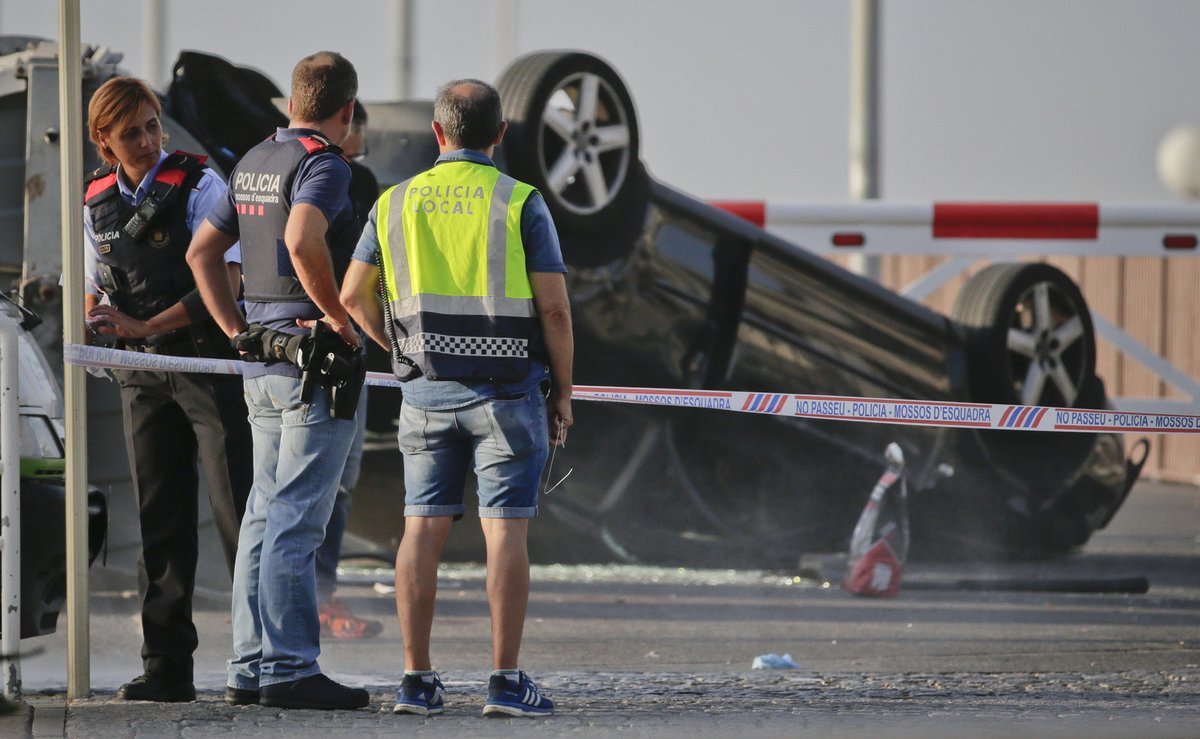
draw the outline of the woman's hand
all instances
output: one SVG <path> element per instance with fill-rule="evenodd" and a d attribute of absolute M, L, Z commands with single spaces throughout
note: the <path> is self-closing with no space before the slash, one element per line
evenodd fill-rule
<path fill-rule="evenodd" d="M 147 322 L 132 317 L 109 305 L 98 305 L 87 312 L 86 321 L 93 332 L 98 335 L 113 335 L 123 338 L 146 338 L 150 333 Z"/>

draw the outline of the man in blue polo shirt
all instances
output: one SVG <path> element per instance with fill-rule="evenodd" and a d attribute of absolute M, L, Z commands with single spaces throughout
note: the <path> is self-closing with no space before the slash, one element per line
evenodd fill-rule
<path fill-rule="evenodd" d="M 292 73 L 289 126 L 247 152 L 231 175 L 229 196 L 214 209 L 189 249 L 188 260 L 206 304 L 226 334 L 253 360 L 282 355 L 271 351 L 320 321 L 355 349 L 361 341 L 339 299 L 337 286 L 357 237 L 349 194 L 350 170 L 337 145 L 349 132 L 357 88 L 355 68 L 339 54 L 321 51 L 300 61 Z M 292 360 L 247 364 L 244 382 L 254 440 L 255 478 L 240 532 L 233 592 L 234 657 L 230 660 L 226 701 L 235 705 L 258 703 L 272 707 L 334 709 L 366 707 L 370 698 L 366 690 L 346 688 L 323 675 L 316 661 L 321 645 L 315 586 L 315 552 L 324 539 L 339 481 L 355 430 L 353 420 L 331 416 L 331 391 L 318 386 L 308 401 L 303 400 L 300 368 Z M 218 256 L 239 236 L 242 248 L 246 319 L 241 316 L 227 281 L 220 279 Z"/>
<path fill-rule="evenodd" d="M 487 545 L 488 594 L 492 631 L 493 664 L 484 716 L 535 716 L 553 713 L 553 704 L 517 665 L 529 592 L 528 523 L 537 513 L 538 482 L 551 442 L 563 443 L 571 420 L 573 342 L 561 250 L 547 206 L 533 187 L 498 172 L 490 156 L 507 129 L 496 88 L 478 80 L 457 80 L 442 87 L 435 101 L 433 128 L 441 154 L 433 168 L 383 193 L 372 211 L 343 285 L 342 301 L 373 340 L 392 351 L 394 372 L 404 384 L 398 443 L 404 456 L 405 527 L 396 562 L 397 609 L 403 637 L 406 667 L 393 711 L 425 715 L 443 712 L 443 686 L 431 665 L 429 642 L 434 610 L 437 565 L 452 522 L 463 515 L 465 479 L 472 468 L 478 477 L 479 513 Z M 381 266 L 386 287 L 386 319 L 376 292 Z"/>

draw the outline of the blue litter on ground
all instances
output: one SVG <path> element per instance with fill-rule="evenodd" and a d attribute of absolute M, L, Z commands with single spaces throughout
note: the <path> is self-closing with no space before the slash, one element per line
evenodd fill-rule
<path fill-rule="evenodd" d="M 777 654 L 771 653 L 772 654 L 761 655 L 754 658 L 751 669 L 761 670 L 762 669 L 797 669 L 801 666 L 793 661 L 789 653 L 781 656 Z"/>

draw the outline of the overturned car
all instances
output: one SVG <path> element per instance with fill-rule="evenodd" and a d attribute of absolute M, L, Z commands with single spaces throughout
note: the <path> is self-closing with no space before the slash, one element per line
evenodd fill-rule
<path fill-rule="evenodd" d="M 576 383 L 614 386 L 754 390 L 812 394 L 1105 408 L 1109 399 L 1095 371 L 1095 337 L 1085 299 L 1067 275 L 1046 264 L 996 264 L 977 274 L 962 291 L 951 315 L 946 317 L 652 178 L 639 158 L 638 122 L 630 92 L 611 65 L 587 53 L 554 50 L 514 60 L 497 81 L 510 129 L 496 157 L 501 168 L 539 188 L 551 209 L 562 240 L 575 323 Z M 1109 433 L 1047 434 L 854 423 L 652 406 L 578 402 L 570 449 L 558 452 L 555 479 L 571 469 L 571 479 L 542 500 L 542 520 L 531 529 L 531 555 L 542 562 L 611 560 L 713 566 L 791 566 L 801 552 L 843 550 L 892 441 L 901 445 L 908 469 L 914 556 L 1048 556 L 1077 548 L 1116 514 L 1139 469 L 1126 461 L 1121 436 Z M 185 51 L 164 94 L 167 127 L 182 149 L 193 144 L 225 173 L 248 149 L 286 121 L 277 104 L 284 93 L 262 74 L 205 54 Z M 393 438 L 399 393 L 379 388 L 371 392 L 369 426 L 382 439 L 368 448 L 349 531 L 386 548 L 401 533 L 401 459 Z M 432 101 L 370 102 L 369 165 L 384 186 L 399 182 L 433 163 Z M 478 559 L 482 550 L 471 544 L 451 554 Z M 386 369 L 386 357 L 379 353 L 373 369 Z"/>
<path fill-rule="evenodd" d="M 651 178 L 639 158 L 638 124 L 630 92 L 614 69 L 595 55 L 544 51 L 515 60 L 497 80 L 510 130 L 496 156 L 499 166 L 540 189 L 550 206 L 562 240 L 575 321 L 577 383 L 614 386 L 757 390 L 839 395 L 1102 408 L 1109 402 L 1095 370 L 1095 336 L 1084 297 L 1067 276 L 1048 264 L 996 264 L 980 272 L 965 286 L 948 318 Z M 546 562 L 608 559 L 679 564 L 792 565 L 801 551 L 843 549 L 867 493 L 883 465 L 882 453 L 889 440 L 899 442 L 909 463 L 914 552 L 919 555 L 1046 556 L 1079 547 L 1114 515 L 1137 475 L 1115 434 L 1051 434 L 873 425 L 668 408 L 578 402 L 570 452 L 563 451 L 558 475 L 573 468 L 571 480 L 541 502 L 546 520 L 533 527 L 533 556 Z M 208 147 L 236 157 L 270 130 L 241 124 L 275 116 L 270 98 L 282 95 L 260 76 L 207 56 L 182 55 L 167 99 L 168 110 Z M 427 167 L 437 152 L 429 126 L 432 102 L 371 104 L 371 166 L 383 184 L 398 182 Z M 382 515 L 398 497 L 399 454 L 386 446 L 368 454 L 352 526 L 381 542 L 398 534 L 400 521 Z M 374 392 L 372 428 L 390 431 L 398 396 Z M 239 74 L 246 83 L 231 90 L 227 83 Z M 231 104 L 246 115 L 228 116 Z"/>

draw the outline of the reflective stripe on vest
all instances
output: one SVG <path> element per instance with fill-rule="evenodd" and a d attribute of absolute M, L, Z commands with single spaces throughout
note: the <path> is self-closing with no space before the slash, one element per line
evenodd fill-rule
<path fill-rule="evenodd" d="M 536 330 L 536 319 L 521 233 L 521 215 L 525 201 L 535 190 L 487 165 L 461 161 L 444 163 L 385 192 L 377 204 L 377 229 L 393 322 L 393 332 L 400 352 L 415 362 L 430 379 L 520 379 L 528 371 L 530 341 Z M 403 380 L 410 371 L 397 363 L 397 373 Z"/>

